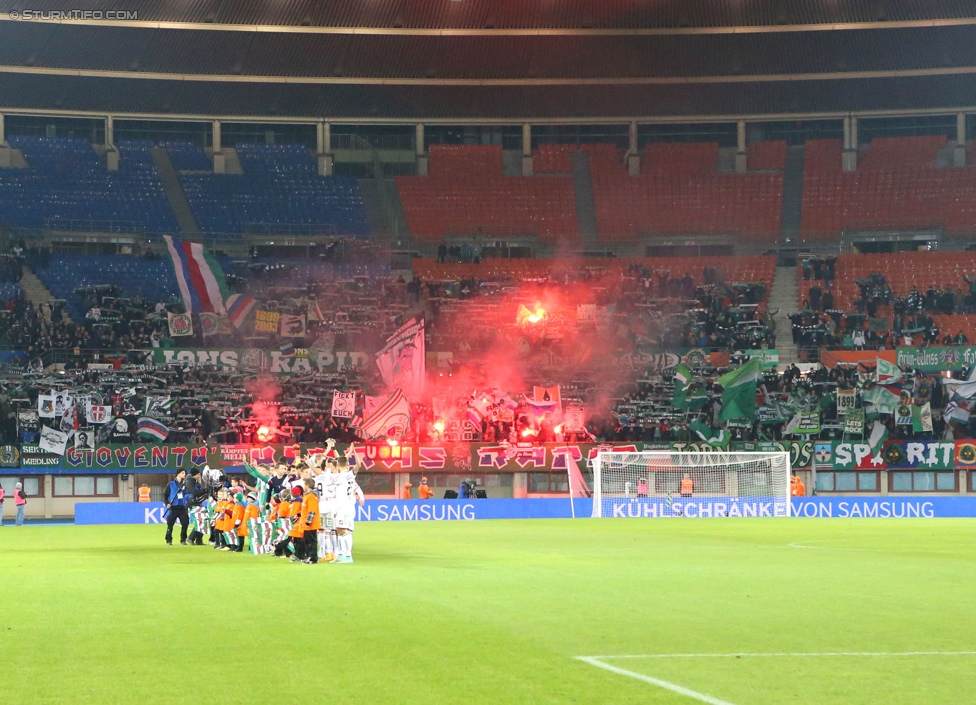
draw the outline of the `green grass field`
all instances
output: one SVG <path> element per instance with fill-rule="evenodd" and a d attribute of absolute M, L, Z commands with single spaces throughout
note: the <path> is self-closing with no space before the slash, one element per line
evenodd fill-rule
<path fill-rule="evenodd" d="M 976 522 L 969 520 L 609 520 L 359 523 L 353 565 L 298 565 L 264 556 L 226 554 L 211 549 L 163 545 L 161 527 L 0 527 L 0 690 L 10 702 L 122 703 L 202 702 L 207 703 L 551 703 L 973 703 L 976 695 Z M 620 674 L 578 659 L 594 656 Z"/>

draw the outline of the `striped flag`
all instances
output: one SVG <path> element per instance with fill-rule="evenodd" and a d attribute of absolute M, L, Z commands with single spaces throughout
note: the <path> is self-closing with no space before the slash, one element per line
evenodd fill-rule
<path fill-rule="evenodd" d="M 209 531 L 210 519 L 210 511 L 208 507 L 200 506 L 189 509 L 189 513 L 191 526 L 192 530 L 201 533 L 206 533 Z"/>
<path fill-rule="evenodd" d="M 246 320 L 248 315 L 254 308 L 256 304 L 256 300 L 249 296 L 241 294 L 233 294 L 227 299 L 225 304 L 227 316 L 231 323 L 236 328 L 240 328 Z"/>
<path fill-rule="evenodd" d="M 290 357 L 296 355 L 296 350 L 294 345 L 291 340 L 285 340 L 280 343 L 279 348 L 282 356 L 286 357 Z"/>
<path fill-rule="evenodd" d="M 260 555 L 273 553 L 274 549 L 273 536 L 274 538 L 274 522 L 268 521 L 250 520 L 248 524 L 250 535 L 250 550 L 253 555 Z"/>
<path fill-rule="evenodd" d="M 223 273 L 219 265 L 213 257 L 206 253 L 202 244 L 183 241 L 166 234 L 164 239 L 173 264 L 184 307 L 189 314 L 210 313 L 225 313 L 225 301 L 228 295 Z"/>
<path fill-rule="evenodd" d="M 161 441 L 165 441 L 169 433 L 169 428 L 158 420 L 146 417 L 142 417 L 138 419 L 137 428 L 137 432 L 140 437 L 154 439 Z"/>

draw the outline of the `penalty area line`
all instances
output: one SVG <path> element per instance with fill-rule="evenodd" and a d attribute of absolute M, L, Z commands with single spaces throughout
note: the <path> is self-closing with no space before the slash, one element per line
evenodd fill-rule
<path fill-rule="evenodd" d="M 579 656 L 575 659 L 619 675 L 630 677 L 672 692 L 712 705 L 734 705 L 727 701 L 718 699 L 673 683 L 624 669 L 605 663 L 596 657 Z"/>

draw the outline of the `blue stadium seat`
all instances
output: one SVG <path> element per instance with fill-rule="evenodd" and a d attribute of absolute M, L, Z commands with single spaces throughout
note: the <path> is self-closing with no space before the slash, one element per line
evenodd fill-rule
<path fill-rule="evenodd" d="M 305 146 L 294 144 L 243 144 L 236 147 L 244 174 L 181 174 L 181 182 L 198 224 L 203 232 L 222 232 L 243 233 L 256 224 L 261 224 L 260 232 L 300 233 L 302 226 L 311 226 L 311 232 L 334 232 L 339 235 L 367 236 L 368 228 L 362 198 L 357 181 L 352 178 L 318 176 L 315 157 Z"/>
<path fill-rule="evenodd" d="M 153 144 L 148 141 L 121 141 L 117 144 L 120 153 L 119 172 L 110 172 L 87 140 L 78 138 L 49 138 L 10 136 L 9 143 L 24 153 L 29 169 L 0 170 L 0 219 L 10 227 L 34 228 L 57 227 L 114 231 L 142 230 L 151 232 L 176 231 L 177 223 L 161 185 L 149 151 Z M 84 221 L 97 221 L 97 224 L 84 225 Z"/>
<path fill-rule="evenodd" d="M 161 252 L 156 253 L 163 256 L 156 260 L 147 260 L 141 257 L 121 255 L 97 255 L 53 254 L 47 268 L 40 268 L 35 272 L 55 298 L 67 300 L 69 313 L 76 322 L 82 320 L 86 313 L 81 298 L 74 294 L 75 289 L 103 284 L 114 284 L 120 286 L 125 296 L 140 296 L 152 301 L 165 300 L 179 292 L 171 261 Z"/>

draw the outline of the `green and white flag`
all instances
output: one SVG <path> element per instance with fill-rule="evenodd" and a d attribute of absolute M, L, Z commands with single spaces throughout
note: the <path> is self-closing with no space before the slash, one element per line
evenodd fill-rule
<path fill-rule="evenodd" d="M 882 386 L 878 385 L 869 390 L 862 392 L 861 396 L 863 404 L 870 404 L 876 407 L 880 413 L 893 414 L 900 400 L 900 395 Z"/>
<path fill-rule="evenodd" d="M 902 379 L 903 374 L 901 369 L 895 364 L 877 357 L 876 362 L 877 363 L 875 381 L 881 384 L 889 384 L 894 383 Z"/>
<path fill-rule="evenodd" d="M 821 429 L 820 422 L 820 416 L 818 411 L 798 411 L 784 429 L 784 434 L 789 435 L 815 435 L 819 434 Z"/>
<path fill-rule="evenodd" d="M 755 402 L 756 390 L 760 375 L 762 363 L 760 357 L 753 357 L 748 362 L 718 378 L 717 383 L 723 387 L 721 419 L 725 421 L 739 419 L 753 420 L 755 416 Z"/>
<path fill-rule="evenodd" d="M 872 455 L 876 459 L 879 457 L 884 445 L 884 443 L 887 439 L 889 434 L 887 427 L 879 419 L 875 422 L 868 440 Z"/>
<path fill-rule="evenodd" d="M 702 441 L 715 445 L 723 445 L 727 444 L 729 440 L 729 436 L 726 430 L 716 430 L 709 426 L 699 421 L 692 421 L 689 425 L 689 429 L 698 435 Z"/>
<path fill-rule="evenodd" d="M 932 416 L 930 403 L 926 402 L 922 407 L 912 406 L 912 424 L 914 432 L 933 432 L 933 427 Z"/>
<path fill-rule="evenodd" d="M 675 408 L 687 409 L 687 391 L 691 381 L 692 375 L 689 369 L 683 364 L 679 364 L 676 368 L 673 376 L 674 386 L 674 391 L 672 403 Z"/>

